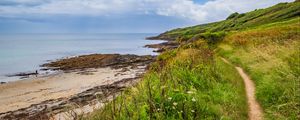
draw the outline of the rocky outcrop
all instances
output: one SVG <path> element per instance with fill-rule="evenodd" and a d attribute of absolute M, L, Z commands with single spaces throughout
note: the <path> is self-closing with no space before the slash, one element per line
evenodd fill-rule
<path fill-rule="evenodd" d="M 69 58 L 67 59 L 63 59 L 56 61 L 48 63 L 42 65 L 42 67 L 47 67 L 48 69 L 57 70 L 62 70 L 66 71 L 80 69 L 94 68 L 107 67 L 117 68 L 131 66 L 135 66 L 138 64 L 148 64 L 154 60 L 155 56 L 146 55 L 148 56 L 129 55 L 111 54 L 92 54 L 90 55 L 84 55 L 76 57 Z"/>
<path fill-rule="evenodd" d="M 178 42 L 172 41 L 169 41 L 165 42 L 157 44 L 153 44 L 145 45 L 145 47 L 150 48 L 154 48 L 158 49 L 153 51 L 155 52 L 159 52 L 158 53 L 164 52 L 164 51 L 173 49 L 178 48 L 179 44 Z"/>

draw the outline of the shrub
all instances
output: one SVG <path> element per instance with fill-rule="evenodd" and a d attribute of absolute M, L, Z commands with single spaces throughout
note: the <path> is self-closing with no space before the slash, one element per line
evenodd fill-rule
<path fill-rule="evenodd" d="M 237 17 L 237 16 L 240 14 L 236 12 L 234 13 L 233 13 L 226 18 L 226 20 L 232 19 Z"/>

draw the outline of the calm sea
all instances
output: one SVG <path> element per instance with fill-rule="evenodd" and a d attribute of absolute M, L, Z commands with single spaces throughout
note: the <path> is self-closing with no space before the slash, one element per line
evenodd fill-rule
<path fill-rule="evenodd" d="M 115 53 L 126 54 L 149 55 L 153 55 L 153 49 L 146 48 L 142 47 L 146 44 L 158 43 L 162 41 L 145 40 L 145 37 L 157 35 L 155 34 L 142 34 L 137 34 L 0 34 L 0 82 L 4 82 L 16 80 L 18 79 L 14 78 L 9 78 L 5 75 L 22 72 L 34 71 L 40 69 L 39 65 L 40 65 L 50 60 L 61 59 L 59 58 L 66 57 L 86 54 L 99 53 Z"/>

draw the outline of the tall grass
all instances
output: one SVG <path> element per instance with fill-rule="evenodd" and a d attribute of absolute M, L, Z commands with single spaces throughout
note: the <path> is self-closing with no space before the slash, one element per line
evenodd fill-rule
<path fill-rule="evenodd" d="M 284 22 L 273 23 L 270 25 L 265 25 L 255 29 L 233 33 L 225 38 L 225 41 L 218 47 L 222 50 L 219 53 L 235 63 L 240 65 L 245 68 L 255 82 L 257 87 L 256 92 L 256 97 L 263 107 L 266 119 L 300 119 L 300 94 L 299 90 L 300 86 L 299 74 L 300 62 L 300 46 L 300 33 L 299 35 L 300 25 L 299 18 L 298 18 Z"/>
<path fill-rule="evenodd" d="M 118 119 L 158 119 L 162 120 L 169 119 L 183 119 L 187 120 L 192 119 L 241 119 L 239 120 L 247 119 L 247 106 L 244 88 L 242 80 L 233 67 L 224 63 L 218 58 L 206 47 L 202 47 L 198 48 L 186 48 L 163 54 L 158 58 L 165 58 L 164 61 L 168 61 L 163 66 L 155 65 L 151 71 L 145 75 L 141 83 L 140 83 L 135 87 L 129 89 L 112 102 L 86 119 L 97 119 L 101 120 Z"/>

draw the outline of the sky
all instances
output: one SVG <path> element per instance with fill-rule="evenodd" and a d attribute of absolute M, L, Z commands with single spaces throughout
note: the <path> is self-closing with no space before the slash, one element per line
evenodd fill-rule
<path fill-rule="evenodd" d="M 207 23 L 226 19 L 227 16 L 234 12 L 242 13 L 271 6 L 281 2 L 291 2 L 295 0 L 0 0 L 0 33 L 158 33 L 175 28 Z"/>

